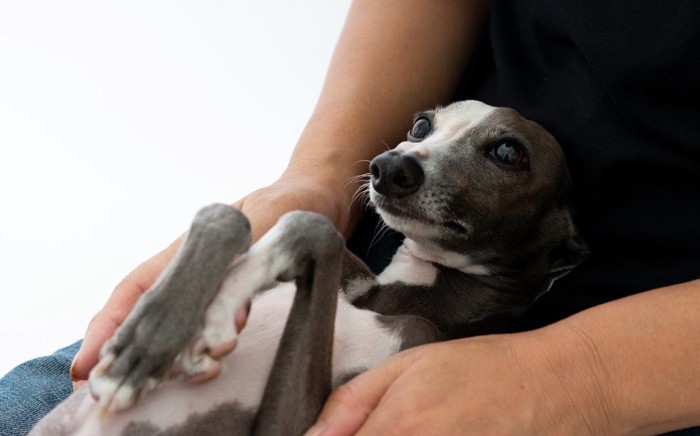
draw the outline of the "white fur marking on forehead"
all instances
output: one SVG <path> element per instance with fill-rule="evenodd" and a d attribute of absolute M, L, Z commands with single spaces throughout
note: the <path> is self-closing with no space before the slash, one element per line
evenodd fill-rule
<path fill-rule="evenodd" d="M 431 149 L 449 143 L 466 135 L 466 132 L 479 124 L 498 108 L 473 100 L 467 100 L 454 103 L 444 107 L 436 109 L 433 124 L 434 132 L 427 138 L 423 141 L 416 143 L 405 141 L 398 145 L 395 149 L 408 153 L 414 153 L 420 158 L 427 158 Z"/>
<path fill-rule="evenodd" d="M 455 136 L 460 137 L 468 130 L 476 126 L 496 110 L 496 107 L 491 106 L 475 100 L 468 100 L 454 103 L 448 106 L 437 109 L 434 122 L 436 133 L 442 138 Z"/>
<path fill-rule="evenodd" d="M 428 148 L 425 144 L 421 142 L 417 143 L 413 143 L 408 141 L 404 141 L 395 147 L 395 149 L 406 153 L 412 153 L 421 158 L 427 158 L 429 154 Z"/>

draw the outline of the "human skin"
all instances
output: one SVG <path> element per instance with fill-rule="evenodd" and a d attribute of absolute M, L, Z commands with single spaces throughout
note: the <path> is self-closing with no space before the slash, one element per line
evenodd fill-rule
<path fill-rule="evenodd" d="M 696 281 L 647 292 L 593 308 L 542 329 L 519 334 L 486 336 L 424 346 L 401 353 L 382 366 L 362 374 L 333 393 L 320 419 L 324 426 L 313 429 L 332 434 L 394 434 L 512 433 L 603 434 L 637 433 L 648 434 L 700 424 L 700 393 L 700 377 L 696 377 L 700 348 L 695 346 L 700 333 L 700 282 Z M 287 170 L 276 183 L 252 193 L 236 203 L 251 220 L 255 239 L 271 227 L 282 213 L 295 209 L 315 210 L 328 216 L 346 237 L 352 232 L 360 210 L 351 200 L 357 185 L 347 181 L 367 170 L 363 162 L 402 139 L 413 113 L 450 101 L 486 17 L 488 5 L 486 1 L 355 0 L 333 58 L 319 102 L 296 147 Z M 99 348 L 128 314 L 137 298 L 152 284 L 179 246 L 180 240 L 142 264 L 120 283 L 103 309 L 93 318 L 72 372 L 75 379 L 82 382 L 96 362 Z"/>
<path fill-rule="evenodd" d="M 287 169 L 275 183 L 251 193 L 234 204 L 250 218 L 254 239 L 260 238 L 285 212 L 298 209 L 320 212 L 330 218 L 344 236 L 350 236 L 360 214 L 360 204 L 351 200 L 359 185 L 353 178 L 367 172 L 367 162 L 386 148 L 401 141 L 409 127 L 413 114 L 441 103 L 448 103 L 455 91 L 475 42 L 483 27 L 488 11 L 488 2 L 483 0 L 444 0 L 434 3 L 421 0 L 356 0 L 352 5 L 332 59 L 318 103 L 294 150 Z M 72 365 L 71 374 L 77 388 L 83 383 L 98 360 L 99 349 L 123 321 L 141 294 L 148 289 L 176 252 L 184 237 L 180 237 L 168 247 L 140 265 L 119 283 L 105 305 L 90 321 L 81 349 Z"/>
<path fill-rule="evenodd" d="M 697 343 L 700 333 L 700 280 L 645 292 L 598 306 L 541 329 L 523 333 L 477 337 L 423 346 L 403 352 L 381 366 L 362 374 L 334 391 L 319 418 L 319 423 L 308 432 L 308 436 L 420 434 L 513 434 L 521 435 L 566 434 L 616 435 L 627 434 L 654 434 L 700 425 L 700 348 Z"/>

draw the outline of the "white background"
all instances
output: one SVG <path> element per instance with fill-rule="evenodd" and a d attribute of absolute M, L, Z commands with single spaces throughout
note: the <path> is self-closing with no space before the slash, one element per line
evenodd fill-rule
<path fill-rule="evenodd" d="M 312 110 L 350 0 L 250 1 L 235 0 L 161 1 L 0 1 L 0 376 L 25 359 L 49 353 L 81 338 L 92 315 L 99 310 L 119 280 L 138 264 L 160 250 L 184 231 L 198 208 L 212 202 L 232 202 L 252 190 L 273 181 L 285 167 L 294 144 Z"/>

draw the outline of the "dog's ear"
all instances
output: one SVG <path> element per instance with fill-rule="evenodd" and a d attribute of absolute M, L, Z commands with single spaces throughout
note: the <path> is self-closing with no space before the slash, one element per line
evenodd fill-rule
<path fill-rule="evenodd" d="M 589 249 L 572 225 L 572 230 L 570 236 L 561 242 L 550 254 L 550 269 L 546 276 L 544 281 L 536 298 L 549 291 L 555 281 L 567 274 L 582 262 L 590 253 Z"/>

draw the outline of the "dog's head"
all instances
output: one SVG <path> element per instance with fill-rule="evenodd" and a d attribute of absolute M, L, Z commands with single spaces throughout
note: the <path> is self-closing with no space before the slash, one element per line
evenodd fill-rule
<path fill-rule="evenodd" d="M 463 101 L 417 115 L 405 141 L 392 150 L 377 156 L 371 163 L 370 199 L 387 225 L 406 235 L 409 246 L 414 255 L 469 273 L 506 276 L 526 269 L 535 275 L 548 274 L 555 278 L 564 274 L 582 259 L 585 249 L 577 237 L 572 221 L 568 198 L 571 184 L 564 155 L 557 141 L 540 125 L 524 118 L 512 109 L 493 107 L 477 101 Z"/>

